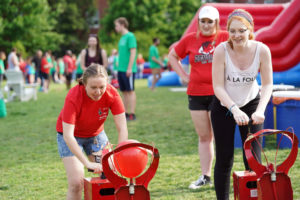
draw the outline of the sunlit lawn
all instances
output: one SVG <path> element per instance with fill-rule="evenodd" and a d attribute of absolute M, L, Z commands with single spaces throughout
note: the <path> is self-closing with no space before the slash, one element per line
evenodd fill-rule
<path fill-rule="evenodd" d="M 57 152 L 56 135 L 55 127 L 57 117 L 63 104 L 66 93 L 65 85 L 52 84 L 49 94 L 39 93 L 38 101 L 22 102 L 15 102 L 6 104 L 8 114 L 6 118 L 0 118 L 0 199 L 50 199 L 64 199 L 67 188 L 66 175 L 61 161 Z M 174 200 L 215 199 L 214 187 L 208 187 L 194 191 L 188 189 L 188 185 L 201 174 L 197 152 L 197 139 L 187 107 L 187 95 L 183 92 L 170 92 L 168 87 L 161 87 L 152 93 L 147 86 L 147 80 L 136 80 L 137 102 L 137 120 L 128 123 L 129 131 L 129 137 L 148 144 L 154 144 L 160 152 L 160 162 L 158 170 L 154 178 L 150 183 L 149 188 L 151 195 L 151 199 Z M 300 164 L 298 159 L 289 174 L 292 182 L 294 193 L 294 199 L 300 199 Z M 117 140 L 117 133 L 111 115 L 106 123 L 105 128 L 111 142 L 115 144 Z M 242 151 L 236 148 L 235 154 L 234 171 L 243 171 Z M 276 150 L 271 139 L 267 141 L 267 156 L 273 164 Z M 281 163 L 290 150 L 280 150 L 277 162 Z M 231 199 L 233 199 L 233 190 L 231 186 Z M 93 175 L 86 172 L 86 177 Z"/>

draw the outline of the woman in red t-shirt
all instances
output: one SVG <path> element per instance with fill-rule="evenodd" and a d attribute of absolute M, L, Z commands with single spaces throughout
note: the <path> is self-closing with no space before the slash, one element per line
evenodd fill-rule
<path fill-rule="evenodd" d="M 228 37 L 228 33 L 224 31 L 219 30 L 219 14 L 217 9 L 211 6 L 204 6 L 199 13 L 197 32 L 190 33 L 180 40 L 176 46 L 169 52 L 169 61 L 172 67 L 180 77 L 184 83 L 188 83 L 187 94 L 188 94 L 189 108 L 194 126 L 199 138 L 198 149 L 202 174 L 199 179 L 191 183 L 189 187 L 191 189 L 197 189 L 204 185 L 211 185 L 210 177 L 214 153 L 213 146 L 213 135 L 211 126 L 210 113 L 211 105 L 214 93 L 212 83 L 212 58 L 215 47 L 221 42 L 226 41 Z M 187 74 L 183 69 L 180 60 L 186 57 L 189 54 L 189 62 L 191 66 L 190 74 Z"/>
<path fill-rule="evenodd" d="M 92 151 L 101 150 L 107 145 L 108 139 L 104 130 L 104 123 L 111 110 L 118 133 L 118 143 L 128 139 L 128 133 L 123 103 L 120 96 L 115 88 L 108 83 L 108 76 L 104 67 L 98 64 L 91 64 L 85 71 L 77 86 L 73 87 L 68 93 L 65 100 L 64 106 L 58 118 L 56 127 L 57 133 L 58 150 L 65 167 L 68 180 L 68 188 L 67 199 L 81 199 L 83 185 L 84 171 L 84 167 L 94 170 L 95 174 L 101 172 L 102 168 L 101 164 L 95 162 L 94 156 L 92 156 Z M 87 157 L 84 155 L 83 150 L 86 152 Z"/>

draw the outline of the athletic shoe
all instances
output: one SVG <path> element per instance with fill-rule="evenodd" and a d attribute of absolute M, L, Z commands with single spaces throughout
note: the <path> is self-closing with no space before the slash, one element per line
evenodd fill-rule
<path fill-rule="evenodd" d="M 132 121 L 136 120 L 136 118 L 135 113 L 134 115 L 133 113 L 129 115 L 129 120 Z"/>
<path fill-rule="evenodd" d="M 127 113 L 125 113 L 126 119 L 127 121 L 131 120 L 129 118 L 129 114 Z"/>
<path fill-rule="evenodd" d="M 207 185 L 212 186 L 212 184 L 209 177 L 204 175 L 201 175 L 198 180 L 195 181 L 190 184 L 189 188 L 192 189 L 198 189 L 203 186 Z"/>

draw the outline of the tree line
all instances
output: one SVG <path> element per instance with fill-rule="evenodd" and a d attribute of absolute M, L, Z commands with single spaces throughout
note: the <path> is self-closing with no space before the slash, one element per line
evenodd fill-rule
<path fill-rule="evenodd" d="M 8 53 L 12 47 L 16 47 L 24 56 L 31 55 L 38 49 L 45 51 L 50 50 L 60 56 L 64 54 L 65 50 L 70 49 L 76 53 L 86 46 L 87 38 L 90 31 L 90 26 L 97 10 L 97 4 L 96 0 L 1 0 L 0 9 L 0 50 L 4 51 Z M 107 0 L 109 6 L 105 11 L 105 15 L 100 21 L 100 25 L 99 36 L 102 47 L 106 49 L 109 54 L 113 48 L 117 48 L 118 41 L 120 36 L 115 33 L 114 28 L 114 20 L 121 16 L 126 17 L 130 23 L 129 30 L 135 33 L 138 43 L 138 51 L 148 58 L 148 47 L 152 44 L 152 38 L 156 37 L 160 38 L 161 42 L 159 49 L 161 53 L 167 52 L 169 46 L 180 38 L 198 9 L 201 5 L 201 1 L 187 0 Z"/>

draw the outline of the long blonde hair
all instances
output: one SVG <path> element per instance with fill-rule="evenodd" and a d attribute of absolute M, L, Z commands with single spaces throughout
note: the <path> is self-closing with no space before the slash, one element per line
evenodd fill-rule
<path fill-rule="evenodd" d="M 98 77 L 98 76 L 102 77 L 106 79 L 107 82 L 108 78 L 108 75 L 106 69 L 101 65 L 93 63 L 85 70 L 82 76 L 82 77 L 79 78 L 78 81 L 80 85 L 85 85 L 87 84 L 87 80 L 91 77 Z"/>

